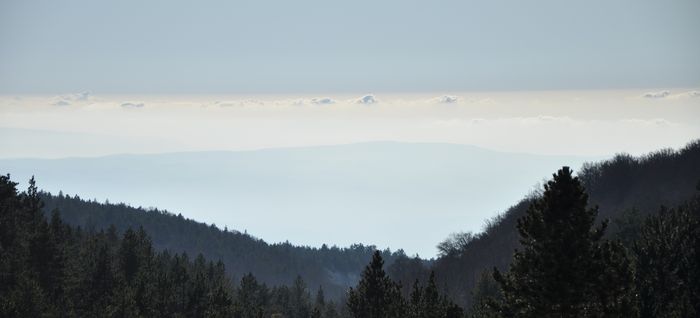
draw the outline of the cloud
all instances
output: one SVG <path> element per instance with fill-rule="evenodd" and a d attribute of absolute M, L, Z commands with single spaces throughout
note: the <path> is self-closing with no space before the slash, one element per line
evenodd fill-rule
<path fill-rule="evenodd" d="M 146 105 L 142 102 L 124 102 L 120 105 L 122 108 L 135 109 L 142 108 Z"/>
<path fill-rule="evenodd" d="M 61 99 L 61 100 L 54 101 L 52 104 L 54 106 L 68 106 L 72 104 L 69 101 Z"/>
<path fill-rule="evenodd" d="M 91 94 L 88 92 L 80 92 L 82 93 L 69 94 L 58 96 L 54 98 L 52 105 L 57 106 L 68 106 L 75 102 L 83 102 L 87 101 L 91 98 Z"/>
<path fill-rule="evenodd" d="M 355 100 L 355 103 L 360 104 L 368 105 L 377 103 L 379 102 L 375 97 L 375 96 L 371 94 L 360 97 L 359 99 Z"/>
<path fill-rule="evenodd" d="M 291 101 L 291 105 L 298 106 L 303 106 L 305 103 L 306 102 L 302 99 L 296 99 Z M 279 104 L 283 105 L 287 104 L 287 101 L 278 101 L 277 104 Z"/>
<path fill-rule="evenodd" d="M 670 91 L 666 90 L 662 90 L 664 91 L 652 92 L 648 92 L 643 95 L 644 98 L 655 99 L 660 99 L 668 97 L 670 95 Z"/>
<path fill-rule="evenodd" d="M 432 101 L 436 103 L 449 104 L 455 103 L 459 101 L 461 99 L 457 96 L 451 95 L 444 95 L 432 99 Z"/>
<path fill-rule="evenodd" d="M 312 98 L 310 102 L 313 104 L 322 105 L 327 105 L 336 103 L 336 101 L 328 97 L 324 97 L 322 98 Z"/>
<path fill-rule="evenodd" d="M 222 101 L 218 101 L 214 102 L 214 105 L 221 107 L 244 107 L 250 105 L 256 105 L 260 106 L 264 105 L 264 102 L 260 100 L 252 99 L 244 99 L 246 100 Z"/>
<path fill-rule="evenodd" d="M 87 101 L 91 96 L 92 95 L 88 92 L 80 92 L 82 93 L 78 93 L 70 95 L 73 100 L 78 101 Z"/>
<path fill-rule="evenodd" d="M 669 95 L 667 98 L 669 99 L 678 100 L 698 98 L 700 97 L 700 91 L 696 90 L 692 90 L 694 91 L 688 91 L 676 94 Z"/>

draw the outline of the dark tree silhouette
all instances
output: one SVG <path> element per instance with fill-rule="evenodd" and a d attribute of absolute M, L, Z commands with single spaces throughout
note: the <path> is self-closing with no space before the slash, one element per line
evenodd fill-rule
<path fill-rule="evenodd" d="M 632 272 L 624 250 L 620 244 L 602 241 L 607 222 L 603 222 L 600 226 L 594 227 L 598 208 L 587 209 L 588 197 L 579 181 L 568 167 L 564 167 L 555 174 L 553 179 L 545 185 L 543 196 L 531 205 L 524 217 L 518 220 L 517 228 L 521 238 L 522 251 L 516 251 L 509 272 L 503 275 L 496 269 L 493 276 L 502 286 L 504 298 L 502 313 L 506 316 L 529 317 L 571 317 L 634 316 Z"/>
<path fill-rule="evenodd" d="M 674 209 L 662 209 L 659 215 L 650 217 L 644 224 L 641 230 L 640 239 L 635 243 L 637 275 L 637 286 L 639 297 L 640 317 L 697 317 L 700 313 L 700 197 L 696 196 L 691 202 Z"/>
<path fill-rule="evenodd" d="M 362 277 L 357 287 L 350 289 L 347 304 L 352 316 L 358 318 L 372 318 L 405 317 L 405 306 L 403 298 L 401 296 L 399 286 L 389 279 L 383 268 L 383 262 L 380 251 L 374 253 L 372 260 L 362 273 Z"/>

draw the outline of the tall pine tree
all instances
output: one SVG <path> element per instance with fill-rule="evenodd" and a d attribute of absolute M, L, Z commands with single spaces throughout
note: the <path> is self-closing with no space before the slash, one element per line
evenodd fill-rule
<path fill-rule="evenodd" d="M 504 298 L 500 312 L 507 317 L 628 317 L 636 315 L 633 297 L 633 273 L 623 247 L 618 243 L 604 241 L 603 237 L 607 222 L 595 227 L 597 207 L 588 209 L 588 197 L 579 180 L 567 166 L 555 173 L 553 180 L 545 184 L 543 196 L 531 205 L 523 218 L 519 219 L 517 224 L 522 250 L 516 250 L 509 272 L 503 275 L 496 269 L 493 276 L 501 285 Z"/>
<path fill-rule="evenodd" d="M 383 268 L 383 260 L 379 251 L 375 251 L 372 260 L 362 273 L 362 278 L 356 289 L 350 289 L 347 303 L 349 310 L 353 317 L 358 318 L 380 318 L 405 317 L 406 306 L 400 292 L 400 287 L 392 281 L 386 274 Z"/>

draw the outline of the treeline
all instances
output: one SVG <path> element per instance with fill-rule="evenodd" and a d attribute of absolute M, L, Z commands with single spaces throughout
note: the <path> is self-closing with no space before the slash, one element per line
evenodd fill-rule
<path fill-rule="evenodd" d="M 10 181 L 8 176 L 0 176 L 0 316 L 5 317 L 268 317 L 272 312 L 287 317 L 334 317 L 334 303 L 326 303 L 321 290 L 312 302 L 308 288 L 299 277 L 291 287 L 269 287 L 260 283 L 250 274 L 243 276 L 237 286 L 233 284 L 226 273 L 224 263 L 208 261 L 200 254 L 192 259 L 185 253 L 156 252 L 149 237 L 142 228 L 135 230 L 128 229 L 118 236 L 115 226 L 95 232 L 64 224 L 56 211 L 48 222 L 41 210 L 42 204 L 33 181 L 27 192 L 18 193 L 14 182 Z"/>
<path fill-rule="evenodd" d="M 657 214 L 662 206 L 670 207 L 680 205 L 691 198 L 697 193 L 696 186 L 700 179 L 700 141 L 693 141 L 680 150 L 662 150 L 639 157 L 619 155 L 609 160 L 586 165 L 576 174 L 589 195 L 589 206 L 599 206 L 597 221 L 611 220 L 604 238 L 619 239 L 629 248 L 634 240 L 638 238 L 646 218 Z M 450 297 L 465 308 L 471 308 L 475 303 L 473 299 L 484 275 L 488 276 L 494 266 L 503 271 L 509 267 L 513 259 L 513 250 L 521 247 L 519 234 L 516 230 L 519 219 L 525 216 L 528 208 L 542 196 L 542 192 L 535 192 L 500 215 L 486 221 L 482 233 L 457 233 L 439 245 L 442 253 L 430 268 L 435 271 L 438 284 L 445 287 Z"/>
<path fill-rule="evenodd" d="M 121 204 L 102 203 L 60 193 L 56 195 L 40 192 L 39 196 L 45 205 L 43 210 L 48 217 L 53 210 L 59 211 L 61 218 L 68 224 L 90 230 L 98 231 L 113 226 L 120 235 L 130 228 L 135 229 L 141 227 L 151 236 L 153 247 L 159 251 L 165 250 L 192 255 L 203 254 L 206 258 L 222 261 L 231 277 L 238 279 L 248 273 L 254 274 L 260 282 L 270 285 L 291 285 L 297 276 L 302 276 L 314 293 L 321 285 L 327 298 L 338 299 L 345 295 L 348 287 L 353 286 L 358 282 L 360 272 L 371 259 L 376 247 L 357 244 L 343 248 L 323 245 L 319 248 L 296 246 L 289 243 L 269 244 L 248 234 L 198 222 L 163 210 L 136 208 Z M 380 252 L 389 266 L 399 259 L 405 262 L 410 259 L 400 250 L 393 252 L 387 249 Z"/>
<path fill-rule="evenodd" d="M 339 302 L 327 299 L 321 286 L 313 293 L 299 275 L 290 285 L 269 286 L 257 280 L 251 272 L 244 275 L 235 283 L 226 272 L 224 263 L 209 261 L 201 253 L 192 258 L 185 252 L 172 254 L 169 250 L 157 251 L 143 226 L 135 230 L 128 228 L 121 235 L 113 225 L 104 230 L 87 230 L 64 223 L 56 209 L 48 220 L 42 211 L 43 203 L 32 178 L 28 191 L 20 193 L 8 176 L 0 176 L 0 317 L 233 317 L 248 318 L 271 317 L 283 318 L 384 317 L 427 317 L 424 313 L 431 313 L 431 317 L 461 317 L 462 310 L 440 294 L 432 275 L 424 287 L 416 280 L 409 300 L 402 295 L 400 283 L 393 282 L 383 270 L 382 251 L 374 251 L 372 261 L 363 272 L 358 286 Z"/>
<path fill-rule="evenodd" d="M 524 216 L 517 220 L 520 248 L 513 254 L 513 261 L 505 274 L 495 268 L 482 276 L 475 293 L 475 304 L 469 314 L 474 317 L 700 317 L 700 195 L 695 195 L 689 202 L 672 209 L 663 208 L 659 213 L 648 217 L 640 228 L 638 237 L 627 247 L 618 239 L 606 239 L 607 221 L 597 222 L 598 207 L 590 207 L 587 194 L 579 178 L 573 176 L 571 170 L 565 166 L 544 186 L 545 192 L 529 206 Z"/>

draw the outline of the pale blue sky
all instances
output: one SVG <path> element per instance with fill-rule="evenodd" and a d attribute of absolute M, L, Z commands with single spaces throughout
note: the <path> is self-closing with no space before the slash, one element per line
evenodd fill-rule
<path fill-rule="evenodd" d="M 87 0 L 65 1 L 0 0 L 0 93 L 11 94 L 45 93 L 50 94 L 84 91 L 96 93 L 256 93 L 379 92 L 570 89 L 696 87 L 700 82 L 700 0 L 539 1 L 505 0 L 473 1 L 307 1 L 103 1 Z"/>

